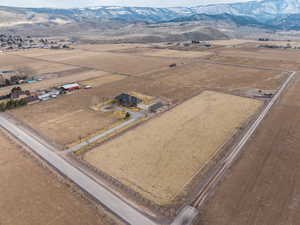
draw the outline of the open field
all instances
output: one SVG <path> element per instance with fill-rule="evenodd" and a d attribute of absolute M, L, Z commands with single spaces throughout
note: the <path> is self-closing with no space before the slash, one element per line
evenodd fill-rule
<path fill-rule="evenodd" d="M 18 118 L 35 129 L 43 135 L 47 137 L 51 140 L 61 145 L 67 145 L 77 141 L 87 136 L 112 124 L 117 120 L 114 116 L 99 112 L 89 109 L 91 103 L 92 106 L 92 101 L 85 103 L 80 98 L 66 98 L 70 96 L 59 98 L 46 102 L 41 102 L 19 110 L 11 111 Z M 79 93 L 73 93 L 74 96 Z"/>
<path fill-rule="evenodd" d="M 126 49 L 130 49 L 146 47 L 151 46 L 150 44 L 80 44 L 74 46 L 76 49 L 92 51 L 112 51 Z"/>
<path fill-rule="evenodd" d="M 231 39 L 229 40 L 221 40 L 209 41 L 210 43 L 214 45 L 229 46 L 239 45 L 243 44 L 252 43 L 263 43 L 265 42 L 261 42 L 252 40 L 247 40 L 235 39 Z"/>
<path fill-rule="evenodd" d="M 166 49 L 143 48 L 133 48 L 135 49 L 131 49 L 121 50 L 117 52 L 136 54 L 136 55 L 147 56 L 159 57 L 176 58 L 197 58 L 210 55 L 213 54 L 207 51 L 181 51 Z"/>
<path fill-rule="evenodd" d="M 76 66 L 85 67 L 116 73 L 137 75 L 137 74 L 153 70 L 164 68 L 168 68 L 169 65 L 173 63 L 178 63 L 182 62 L 178 59 L 163 59 L 159 58 L 138 56 L 127 54 L 121 54 L 106 52 L 81 51 L 79 54 L 75 54 L 71 53 L 58 55 L 43 56 L 42 59 L 51 61 L 56 62 L 64 63 Z"/>
<path fill-rule="evenodd" d="M 187 101 L 159 117 L 127 133 L 88 152 L 84 155 L 84 159 L 97 168 L 107 173 L 140 193 L 145 197 L 162 205 L 172 203 L 176 197 L 184 194 L 184 190 L 194 177 L 206 164 L 237 131 L 261 106 L 262 102 L 230 95 L 223 94 L 207 91 Z"/>
<path fill-rule="evenodd" d="M 267 41 L 249 40 L 232 39 L 230 40 L 222 40 L 208 41 L 214 45 L 227 46 L 235 46 L 239 45 L 242 46 L 249 45 L 249 44 L 253 46 L 258 45 L 269 45 L 284 46 L 288 45 L 288 44 L 294 47 L 299 47 L 300 45 L 300 43 L 299 42 L 291 41 Z"/>
<path fill-rule="evenodd" d="M 16 53 L 5 54 L 10 57 L 6 59 L 6 66 L 10 61 L 11 63 L 15 60 L 24 60 L 27 64 L 31 63 L 35 63 L 36 68 L 40 64 L 50 63 L 50 69 L 52 63 L 62 66 L 81 67 L 93 69 L 101 70 L 109 72 L 125 74 L 128 73 L 132 75 L 159 69 L 166 68 L 173 63 L 179 63 L 183 62 L 179 59 L 170 59 L 166 58 L 164 59 L 152 57 L 134 56 L 136 55 L 114 53 L 89 50 L 47 50 L 43 49 L 40 54 L 35 51 L 24 51 L 24 55 L 20 54 L 21 55 L 13 55 Z"/>
<path fill-rule="evenodd" d="M 125 76 L 114 74 L 115 75 L 111 75 L 100 77 L 93 79 L 88 80 L 81 82 L 80 83 L 80 84 L 88 86 L 96 87 L 102 85 L 112 82 L 124 79 L 125 78 L 127 77 Z"/>
<path fill-rule="evenodd" d="M 215 54 L 211 56 L 205 57 L 212 61 L 227 63 L 238 64 L 250 65 L 255 66 L 262 66 L 266 67 L 282 69 L 291 70 L 300 70 L 300 59 L 299 61 L 300 54 L 300 50 L 290 50 L 270 49 L 248 48 L 240 48 L 232 49 L 224 49 L 220 50 L 220 49 L 215 50 Z"/>
<path fill-rule="evenodd" d="M 255 224 L 274 225 L 280 225 L 299 224 L 300 218 L 300 154 L 299 150 L 300 146 L 300 141 L 299 137 L 300 131 L 300 103 L 299 99 L 300 89 L 299 73 L 297 80 L 289 89 L 275 106 L 246 146 L 245 151 L 237 162 L 233 167 L 223 182 L 217 187 L 215 195 L 209 200 L 207 204 L 202 210 L 202 218 L 201 225 L 212 224 L 225 225 L 251 225 Z"/>
<path fill-rule="evenodd" d="M 77 91 L 72 94 L 57 99 L 28 106 L 14 110 L 10 112 L 18 119 L 26 123 L 45 136 L 58 143 L 63 145 L 72 143 L 79 140 L 79 136 L 83 137 L 87 136 L 104 128 L 114 122 L 116 118 L 111 118 L 110 116 L 92 111 L 90 107 L 108 100 L 121 93 L 129 93 L 133 91 L 147 95 L 157 97 L 163 97 L 169 99 L 175 103 L 179 103 L 198 94 L 203 90 L 212 89 L 242 95 L 250 88 L 259 88 L 265 90 L 269 90 L 276 89 L 281 83 L 285 76 L 280 73 L 272 71 L 265 71 L 247 68 L 240 68 L 218 65 L 198 63 L 189 66 L 181 66 L 181 67 L 138 77 L 127 77 L 123 79 L 103 84 L 92 89 Z M 77 126 L 81 127 L 80 131 Z M 64 134 L 61 134 L 62 129 Z"/>
<path fill-rule="evenodd" d="M 285 78 L 285 73 L 281 73 L 276 71 L 255 69 L 253 68 L 248 68 L 202 63 L 200 62 L 181 66 L 175 69 L 168 70 L 155 73 L 144 76 L 149 79 L 158 80 L 160 84 L 171 85 L 175 87 L 178 87 L 190 89 L 190 93 L 194 89 L 201 89 L 205 88 L 216 89 L 226 92 L 236 93 L 234 94 L 244 95 L 246 90 L 250 88 L 254 88 L 271 90 L 278 88 Z M 179 95 L 183 96 L 186 93 L 182 92 L 176 92 L 173 97 Z M 173 96 L 165 96 L 171 98 Z"/>
<path fill-rule="evenodd" d="M 54 225 L 105 225 L 109 224 L 106 219 L 101 216 L 98 210 L 87 201 L 76 194 L 66 185 L 58 181 L 56 177 L 46 169 L 34 162 L 32 158 L 27 155 L 14 143 L 5 136 L 1 130 L 0 135 L 1 152 L 0 163 L 0 176 L 1 180 L 0 189 L 1 194 L 0 209 L 0 223 L 8 225 L 38 225 L 43 224 Z"/>
<path fill-rule="evenodd" d="M 7 54 L 8 53 L 4 54 L 0 54 L 0 71 L 3 70 L 21 70 L 21 71 L 25 69 L 30 71 L 32 75 L 36 75 L 44 73 L 51 73 L 69 70 L 74 69 L 79 67 L 74 66 L 66 65 L 54 62 L 50 62 L 40 61 L 33 58 L 29 58 L 19 55 L 15 55 L 15 53 Z"/>

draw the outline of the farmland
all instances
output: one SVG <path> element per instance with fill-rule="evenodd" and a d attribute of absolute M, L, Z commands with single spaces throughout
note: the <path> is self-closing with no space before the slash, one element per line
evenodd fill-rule
<path fill-rule="evenodd" d="M 1 130 L 0 134 L 1 154 L 0 163 L 1 179 L 0 192 L 1 190 L 0 212 L 0 220 L 2 224 L 7 224 L 22 225 L 27 224 L 34 225 L 45 224 L 68 225 L 80 225 L 84 224 L 91 225 L 106 225 L 110 223 L 103 216 L 104 214 L 100 212 L 89 202 L 73 192 L 70 187 L 58 180 L 54 175 L 34 161 L 33 158 L 24 153 L 23 149 L 5 136 Z"/>
<path fill-rule="evenodd" d="M 118 52 L 136 54 L 134 55 L 149 56 L 157 57 L 178 58 L 197 58 L 210 55 L 212 53 L 210 53 L 206 51 L 199 52 L 201 51 L 181 51 L 165 49 L 144 48 L 135 48 L 133 49 L 117 50 Z"/>
<path fill-rule="evenodd" d="M 296 81 L 291 85 L 289 89 L 275 106 L 264 122 L 258 129 L 254 136 L 247 145 L 243 154 L 222 183 L 218 186 L 215 194 L 202 209 L 202 222 L 199 224 L 217 224 L 221 225 L 226 224 L 240 225 L 261 224 L 298 224 L 299 218 L 299 191 L 300 185 L 299 180 L 300 176 L 299 169 L 299 134 L 300 130 L 299 103 L 299 90 L 300 86 L 299 75 L 297 75 Z"/>
<path fill-rule="evenodd" d="M 2 55 L 7 57 L 7 64 L 13 69 L 14 61 L 35 72 L 37 78 L 42 78 L 41 81 L 19 85 L 25 90 L 35 91 L 70 83 L 79 83 L 82 88 L 71 91 L 46 101 L 34 102 L 21 108 L 11 109 L 8 113 L 20 123 L 50 143 L 73 163 L 90 173 L 129 200 L 142 205 L 152 212 L 161 215 L 169 210 L 174 212 L 184 204 L 194 200 L 197 188 L 208 174 L 211 167 L 215 166 L 240 135 L 271 96 L 261 99 L 248 93 L 276 92 L 289 74 L 285 70 L 297 67 L 297 52 L 293 50 L 284 50 L 258 49 L 247 43 L 241 43 L 237 49 L 229 45 L 225 48 L 220 46 L 193 51 L 193 46 L 189 46 L 189 50 L 169 50 L 166 44 L 156 45 L 125 44 L 115 45 L 79 45 L 70 50 L 57 50 L 37 49 L 15 52 L 8 52 Z M 139 93 L 139 96 L 150 96 L 167 104 L 166 110 L 159 113 L 131 114 L 138 117 L 125 119 L 126 111 L 119 110 L 120 114 L 102 111 L 95 108 L 123 93 Z M 121 124 L 141 116 L 145 114 L 144 118 L 111 133 L 97 142 L 91 144 L 87 141 L 111 130 Z M 1 88 L 0 93 L 7 94 L 16 85 Z M 73 151 L 79 143 L 89 145 Z M 116 182 L 111 182 L 106 176 L 114 178 Z M 287 56 L 289 51 L 294 57 Z M 274 56 L 274 52 L 279 54 Z"/>
<path fill-rule="evenodd" d="M 298 50 L 293 50 L 271 49 L 264 49 L 256 48 L 256 45 L 249 47 L 245 46 L 245 47 L 241 46 L 238 48 L 226 48 L 210 50 L 215 53 L 210 56 L 206 57 L 208 59 L 212 61 L 227 63 L 248 65 L 282 69 L 289 70 L 298 70 L 300 67 L 299 61 L 300 51 Z"/>
<path fill-rule="evenodd" d="M 220 149 L 222 145 L 232 137 L 236 133 L 236 128 L 241 126 L 258 110 L 262 103 L 257 101 L 239 97 L 211 92 L 205 92 L 200 95 L 193 98 L 152 121 L 151 123 L 147 123 L 115 140 L 106 144 L 87 153 L 84 158 L 92 165 L 106 172 L 137 191 L 148 198 L 160 204 L 169 204 L 179 195 L 183 193 L 184 188 L 190 183 L 190 181 Z"/>

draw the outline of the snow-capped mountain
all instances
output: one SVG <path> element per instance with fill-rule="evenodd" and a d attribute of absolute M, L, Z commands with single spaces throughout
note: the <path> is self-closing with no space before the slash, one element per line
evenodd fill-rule
<path fill-rule="evenodd" d="M 268 27 L 278 29 L 293 29 L 297 28 L 300 21 L 300 0 L 259 0 L 241 3 L 220 4 L 192 7 L 158 8 L 142 7 L 132 7 L 106 6 L 72 9 L 27 8 L 0 7 L 0 26 L 3 19 L 4 23 L 17 24 L 26 24 L 47 23 L 48 20 L 51 23 L 85 23 L 93 24 L 105 21 L 116 21 L 124 23 L 137 23 L 141 22 L 152 23 L 158 23 L 170 21 L 193 21 L 197 20 L 214 19 L 219 21 L 223 18 L 227 21 L 243 26 L 251 25 Z M 207 15 L 223 15 L 216 17 L 207 17 Z M 1 13 L 6 16 L 1 17 Z"/>
<path fill-rule="evenodd" d="M 193 7 L 192 10 L 197 13 L 216 14 L 226 13 L 236 15 L 240 15 L 251 16 L 256 18 L 260 20 L 266 20 L 275 18 L 280 15 L 287 14 L 300 14 L 300 0 L 264 0 L 262 1 L 253 1 L 242 3 L 225 4 L 211 5 L 205 6 Z"/>

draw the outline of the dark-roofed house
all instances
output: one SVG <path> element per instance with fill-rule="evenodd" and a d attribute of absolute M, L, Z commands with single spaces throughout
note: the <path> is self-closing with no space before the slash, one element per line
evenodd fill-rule
<path fill-rule="evenodd" d="M 141 104 L 142 100 L 134 96 L 132 96 L 128 94 L 123 93 L 115 97 L 115 99 L 119 105 L 121 105 L 127 107 L 136 107 L 140 102 Z"/>

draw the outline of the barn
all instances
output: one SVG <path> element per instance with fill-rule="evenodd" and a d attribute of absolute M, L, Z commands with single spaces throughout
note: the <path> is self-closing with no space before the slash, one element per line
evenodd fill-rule
<path fill-rule="evenodd" d="M 80 85 L 77 83 L 73 83 L 71 84 L 66 84 L 62 86 L 62 90 L 63 89 L 66 91 L 73 91 L 77 89 L 80 89 Z"/>

